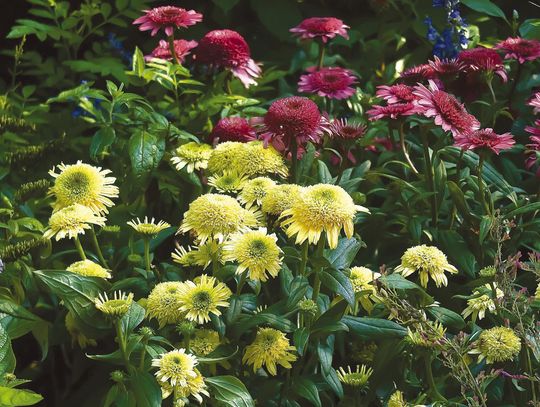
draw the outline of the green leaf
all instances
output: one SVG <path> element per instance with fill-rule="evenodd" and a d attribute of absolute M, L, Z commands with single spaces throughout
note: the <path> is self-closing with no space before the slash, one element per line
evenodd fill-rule
<path fill-rule="evenodd" d="M 323 407 L 319 396 L 319 392 L 317 387 L 315 383 L 311 380 L 305 377 L 299 377 L 294 380 L 293 384 L 293 388 L 296 393 L 300 396 L 304 398 L 314 405 L 318 407 Z"/>
<path fill-rule="evenodd" d="M 229 12 L 239 1 L 240 0 L 212 0 L 214 4 L 215 4 L 225 13 Z"/>
<path fill-rule="evenodd" d="M 528 204 L 520 205 L 515 209 L 511 211 L 504 215 L 505 219 L 510 219 L 518 215 L 520 215 L 526 213 L 538 211 L 540 210 L 540 202 L 533 202 Z"/>
<path fill-rule="evenodd" d="M 99 313 L 94 304 L 94 300 L 98 294 L 108 290 L 109 283 L 99 278 L 82 276 L 78 274 L 66 271 L 51 271 L 39 270 L 33 272 L 52 292 L 63 300 L 64 304 L 69 311 L 73 313 L 78 326 L 84 334 L 91 337 L 100 335 L 110 330 L 110 326 Z"/>
<path fill-rule="evenodd" d="M 274 0 L 270 2 L 266 1 L 251 0 L 250 3 L 263 25 L 275 36 L 281 40 L 291 42 L 291 37 L 288 30 L 292 27 L 296 26 L 302 19 L 302 15 L 297 4 L 288 0 Z"/>
<path fill-rule="evenodd" d="M 342 320 L 348 327 L 351 332 L 363 339 L 380 339 L 401 338 L 407 335 L 407 329 L 396 323 L 395 322 L 383 319 L 364 317 L 344 316 Z"/>
<path fill-rule="evenodd" d="M 527 19 L 520 25 L 519 31 L 522 37 L 528 39 L 540 39 L 540 19 Z"/>
<path fill-rule="evenodd" d="M 15 356 L 12 349 L 11 345 L 11 341 L 3 325 L 0 323 L 0 376 L 2 376 L 6 373 L 13 373 L 16 363 Z"/>
<path fill-rule="evenodd" d="M 116 137 L 114 129 L 111 127 L 107 126 L 102 128 L 101 128 L 96 132 L 92 138 L 90 146 L 90 155 L 94 160 L 105 151 L 107 147 L 113 144 Z"/>
<path fill-rule="evenodd" d="M 437 233 L 437 240 L 440 245 L 440 249 L 450 258 L 450 263 L 457 267 L 460 272 L 464 272 L 474 278 L 477 266 L 475 256 L 470 252 L 470 248 L 463 238 L 463 237 L 453 230 L 439 230 Z"/>
<path fill-rule="evenodd" d="M 321 366 L 323 375 L 327 375 L 330 374 L 331 366 L 332 368 L 333 350 L 333 341 L 329 339 L 333 337 L 329 337 L 325 340 L 321 340 L 317 345 L 317 352 Z M 332 346 L 330 346 L 329 342 L 332 342 Z"/>
<path fill-rule="evenodd" d="M 457 329 L 462 329 L 465 325 L 465 321 L 460 315 L 453 311 L 449 309 L 441 307 L 427 307 L 426 309 L 429 314 L 436 320 L 440 322 L 444 325 Z"/>
<path fill-rule="evenodd" d="M 238 379 L 232 376 L 214 376 L 212 377 L 205 378 L 205 382 L 208 387 L 210 392 L 215 399 L 223 403 L 227 406 L 234 407 L 254 407 L 255 404 L 251 396 L 242 382 Z"/>
<path fill-rule="evenodd" d="M 33 405 L 43 400 L 42 396 L 36 393 L 29 390 L 19 389 L 0 386 L 0 406 L 4 407 L 8 407 L 27 406 Z"/>
<path fill-rule="evenodd" d="M 333 182 L 333 178 L 326 164 L 322 160 L 318 160 L 318 169 L 319 179 L 320 183 L 328 184 L 332 184 Z"/>
<path fill-rule="evenodd" d="M 503 18 L 505 20 L 507 19 L 504 13 L 497 5 L 493 3 L 489 0 L 462 0 L 461 2 L 470 8 L 476 11 L 487 14 L 491 16 Z"/>
<path fill-rule="evenodd" d="M 320 279 L 323 285 L 331 290 L 335 293 L 340 295 L 348 302 L 351 307 L 354 307 L 356 303 L 355 295 L 353 287 L 349 277 L 342 272 L 338 270 L 332 271 L 320 271 L 319 273 Z"/>
<path fill-rule="evenodd" d="M 165 147 L 165 141 L 145 131 L 137 131 L 130 137 L 128 144 L 128 148 L 133 172 L 137 177 L 141 177 L 147 175 L 155 169 L 156 169 L 163 156 Z"/>
<path fill-rule="evenodd" d="M 132 302 L 132 303 L 127 313 L 122 317 L 120 321 L 122 329 L 122 332 L 126 335 L 130 333 L 144 320 L 145 314 L 145 309 L 136 302 Z"/>
<path fill-rule="evenodd" d="M 133 57 L 133 63 L 132 68 L 134 72 L 138 77 L 142 77 L 145 69 L 145 63 L 144 56 L 141 50 L 137 47 L 136 46 L 135 51 Z"/>
<path fill-rule="evenodd" d="M 382 283 L 392 289 L 397 290 L 411 291 L 418 295 L 422 300 L 422 305 L 428 305 L 434 302 L 434 298 L 432 297 L 420 286 L 411 281 L 408 280 L 401 275 L 396 273 L 384 276 L 381 276 L 379 279 Z"/>
<path fill-rule="evenodd" d="M 332 265 L 335 269 L 342 270 L 348 268 L 352 262 L 355 258 L 359 250 L 364 244 L 359 238 L 354 237 L 350 239 L 344 238 L 339 239 L 338 245 L 335 249 L 331 250 L 325 250 L 325 257 Z"/>
<path fill-rule="evenodd" d="M 293 337 L 293 341 L 297 351 L 299 355 L 303 355 L 309 339 L 309 330 L 307 327 L 303 327 L 294 331 Z"/>
<path fill-rule="evenodd" d="M 490 216 L 486 215 L 483 215 L 481 219 L 480 225 L 479 236 L 479 243 L 482 244 L 485 239 L 490 231 L 492 226 L 492 220 Z"/>
<path fill-rule="evenodd" d="M 131 391 L 134 393 L 137 407 L 161 407 L 162 403 L 162 394 L 161 389 L 154 376 L 146 372 L 142 372 L 134 370 L 130 377 L 129 383 Z"/>
<path fill-rule="evenodd" d="M 205 357 L 197 357 L 198 363 L 215 363 L 224 361 L 233 358 L 237 354 L 239 350 L 238 346 L 234 347 L 231 345 L 221 345 Z"/>

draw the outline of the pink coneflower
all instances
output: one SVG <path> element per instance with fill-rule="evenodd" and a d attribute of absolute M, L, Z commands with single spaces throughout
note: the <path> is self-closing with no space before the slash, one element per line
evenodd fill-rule
<path fill-rule="evenodd" d="M 415 66 L 407 69 L 400 74 L 400 78 L 410 83 L 416 84 L 416 83 L 431 79 L 436 79 L 437 75 L 432 66 L 428 64 L 423 64 L 421 65 Z"/>
<path fill-rule="evenodd" d="M 316 70 L 316 68 L 310 68 L 307 74 L 301 76 L 298 85 L 298 91 L 304 93 L 312 93 L 317 94 L 322 97 L 327 97 L 331 99 L 345 99 L 350 97 L 355 93 L 355 89 L 350 86 L 356 82 L 355 76 L 350 70 L 338 67 L 329 67 Z"/>
<path fill-rule="evenodd" d="M 291 96 L 274 101 L 271 105 L 263 120 L 264 127 L 261 137 L 265 142 L 270 142 L 274 147 L 280 151 L 290 151 L 291 141 L 294 140 L 299 149 L 303 148 L 308 141 L 317 143 L 320 139 L 324 130 L 323 124 L 323 118 L 316 104 L 308 98 L 296 96 Z"/>
<path fill-rule="evenodd" d="M 412 115 L 418 113 L 418 107 L 413 103 L 409 102 L 407 103 L 396 103 L 385 106 L 378 105 L 372 106 L 372 108 L 366 112 L 369 116 L 369 120 L 372 121 L 379 120 L 385 118 L 396 119 L 402 116 L 407 116 Z"/>
<path fill-rule="evenodd" d="M 451 131 L 454 136 L 464 133 L 469 133 L 480 128 L 480 122 L 465 109 L 464 105 L 462 104 L 452 95 L 439 89 L 435 83 L 430 79 L 428 88 L 423 85 L 415 86 L 413 93 L 419 98 L 414 102 L 418 107 L 419 113 L 427 117 L 434 117 L 434 123 L 440 126 L 446 131 Z"/>
<path fill-rule="evenodd" d="M 500 76 L 505 83 L 507 79 L 506 71 L 501 57 L 495 50 L 481 47 L 461 51 L 457 59 L 464 64 L 467 70 L 478 72 L 492 72 Z"/>
<path fill-rule="evenodd" d="M 429 61 L 429 64 L 437 76 L 444 77 L 455 76 L 464 71 L 465 65 L 460 61 L 456 59 L 441 59 L 435 56 L 433 61 Z"/>
<path fill-rule="evenodd" d="M 345 140 L 355 140 L 362 137 L 365 133 L 366 129 L 366 126 L 360 123 L 351 122 L 344 118 L 336 119 L 332 120 L 328 127 L 330 137 L 337 138 Z"/>
<path fill-rule="evenodd" d="M 257 85 L 255 78 L 261 77 L 261 69 L 251 58 L 250 49 L 244 38 L 238 32 L 231 30 L 225 29 L 223 30 L 216 30 L 208 32 L 199 42 L 199 44 L 195 51 L 195 57 L 197 62 L 215 67 L 220 67 L 230 69 L 234 76 L 238 78 L 246 88 L 252 85 Z"/>
<path fill-rule="evenodd" d="M 224 142 L 228 141 L 245 142 L 251 141 L 256 139 L 256 134 L 253 128 L 245 118 L 239 117 L 227 117 L 219 120 L 211 132 L 209 137 L 212 142 Z"/>
<path fill-rule="evenodd" d="M 303 20 L 298 26 L 288 30 L 304 40 L 316 38 L 321 38 L 322 42 L 324 43 L 338 35 L 348 39 L 348 35 L 347 31 L 350 27 L 344 24 L 342 20 L 331 17 L 314 17 Z"/>
<path fill-rule="evenodd" d="M 139 28 L 142 31 L 152 30 L 150 35 L 154 36 L 163 27 L 167 36 L 171 36 L 175 27 L 180 28 L 178 27 L 186 28 L 197 23 L 202 21 L 203 15 L 193 10 L 188 10 L 173 6 L 163 6 L 148 10 L 144 10 L 145 14 L 134 21 L 133 24 L 142 24 Z"/>
<path fill-rule="evenodd" d="M 530 40 L 517 37 L 515 38 L 508 38 L 505 40 L 498 43 L 495 48 L 505 52 L 505 59 L 516 59 L 520 64 L 540 58 L 540 42 L 536 40 Z"/>
<path fill-rule="evenodd" d="M 536 114 L 540 113 L 540 92 L 536 92 L 538 93 L 535 93 L 529 102 L 527 103 L 528 105 L 533 107 L 533 112 Z"/>
<path fill-rule="evenodd" d="M 197 45 L 197 41 L 189 41 L 181 39 L 178 40 L 174 40 L 174 45 L 175 53 L 177 58 L 180 63 L 184 62 L 186 56 L 190 54 L 191 49 L 195 48 Z M 150 54 L 145 56 L 145 60 L 149 61 L 153 58 L 168 60 L 172 60 L 173 58 L 170 51 L 169 43 L 164 40 L 160 40 L 158 45 Z"/>
<path fill-rule="evenodd" d="M 484 129 L 477 130 L 467 133 L 458 134 L 454 136 L 454 145 L 463 149 L 464 150 L 488 149 L 497 154 L 502 150 L 510 149 L 515 143 L 515 141 L 510 133 L 505 133 L 500 135 L 495 133 L 492 128 L 486 128 Z"/>
<path fill-rule="evenodd" d="M 377 88 L 376 96 L 385 100 L 388 104 L 403 103 L 407 103 L 412 102 L 417 98 L 413 93 L 413 88 L 407 85 L 401 84 L 397 84 L 390 86 L 385 85 L 379 86 Z"/>

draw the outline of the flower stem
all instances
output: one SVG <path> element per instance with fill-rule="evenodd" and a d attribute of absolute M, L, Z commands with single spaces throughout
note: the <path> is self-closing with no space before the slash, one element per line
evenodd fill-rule
<path fill-rule="evenodd" d="M 490 76 L 487 80 L 487 85 L 490 91 L 494 105 L 497 101 L 496 97 L 492 84 L 492 76 Z"/>
<path fill-rule="evenodd" d="M 527 369 L 530 377 L 533 378 L 534 374 L 531 360 L 529 348 L 525 345 L 525 350 L 527 358 L 526 360 L 527 362 Z M 531 389 L 532 395 L 533 405 L 537 405 L 537 397 L 535 385 L 535 381 L 534 380 L 530 380 Z"/>
<path fill-rule="evenodd" d="M 522 72 L 522 64 L 518 62 L 518 66 L 517 68 L 515 77 L 510 91 L 508 97 L 508 107 L 510 111 L 512 108 L 512 100 L 518 83 Z"/>
<path fill-rule="evenodd" d="M 122 331 L 120 319 L 117 319 L 115 322 L 116 328 L 117 338 L 122 356 L 127 370 L 129 371 L 129 359 L 127 355 L 125 338 Z"/>
<path fill-rule="evenodd" d="M 484 184 L 482 175 L 483 171 L 484 160 L 485 158 L 483 153 L 482 152 L 479 154 L 478 173 L 478 184 L 480 199 L 481 204 L 482 202 L 482 207 L 483 207 L 486 214 L 490 214 L 490 210 L 485 197 Z"/>
<path fill-rule="evenodd" d="M 299 269 L 299 275 L 305 275 L 306 273 L 306 269 L 308 254 L 309 243 L 307 239 L 302 245 L 301 260 L 300 266 Z"/>
<path fill-rule="evenodd" d="M 298 151 L 296 138 L 295 140 L 294 136 L 291 140 L 290 144 L 291 162 L 291 176 L 293 183 L 298 183 L 298 158 L 297 151 Z"/>
<path fill-rule="evenodd" d="M 432 226 L 436 227 L 438 222 L 438 218 L 437 199 L 435 193 L 435 185 L 434 180 L 433 169 L 430 155 L 429 150 L 429 144 L 426 132 L 423 128 L 421 131 L 421 136 L 423 144 L 424 160 L 425 161 L 426 173 L 428 184 L 428 189 L 432 192 L 431 199 L 431 204 Z"/>
<path fill-rule="evenodd" d="M 78 236 L 75 236 L 74 239 L 74 243 L 77 250 L 82 260 L 86 260 L 87 258 L 81 244 L 79 239 Z"/>
<path fill-rule="evenodd" d="M 314 277 L 313 290 L 312 301 L 316 302 L 319 294 L 321 286 L 320 273 L 322 267 L 318 265 L 318 266 L 314 267 Z M 326 235 L 323 233 L 321 236 L 317 245 L 315 257 L 317 260 L 323 256 L 326 239 Z"/>
<path fill-rule="evenodd" d="M 177 55 L 175 50 L 174 43 L 174 34 L 171 34 L 168 38 L 169 49 L 175 63 L 179 65 L 180 65 L 180 63 Z"/>
<path fill-rule="evenodd" d="M 150 251 L 150 239 L 145 237 L 144 240 L 144 252 L 145 264 L 147 275 L 147 279 L 151 273 Z"/>
<path fill-rule="evenodd" d="M 323 67 L 324 62 L 324 58 L 325 54 L 326 44 L 321 41 L 319 43 L 319 50 L 318 61 L 317 65 L 319 70 Z"/>
<path fill-rule="evenodd" d="M 431 356 L 427 353 L 424 357 L 424 361 L 426 376 L 427 382 L 428 380 L 429 390 L 430 394 L 433 400 L 438 401 L 446 401 L 445 397 L 440 394 L 436 387 L 435 382 L 433 377 L 432 366 L 431 364 L 432 360 Z"/>
<path fill-rule="evenodd" d="M 409 155 L 406 147 L 404 134 L 403 127 L 403 123 L 401 122 L 399 126 L 399 133 L 400 143 L 401 149 L 405 158 L 411 169 L 411 170 L 415 175 L 419 175 L 418 171 L 414 165 Z"/>
<path fill-rule="evenodd" d="M 91 226 L 90 231 L 90 236 L 92 241 L 98 257 L 103 266 L 108 269 L 109 267 L 104 257 L 101 249 L 93 226 Z"/>

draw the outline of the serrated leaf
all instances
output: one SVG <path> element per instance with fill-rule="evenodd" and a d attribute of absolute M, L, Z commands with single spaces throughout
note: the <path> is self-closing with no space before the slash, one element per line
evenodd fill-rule
<path fill-rule="evenodd" d="M 138 131 L 132 135 L 128 143 L 128 149 L 133 172 L 137 177 L 141 177 L 147 175 L 156 169 L 163 156 L 165 147 L 165 141 L 145 131 Z"/>

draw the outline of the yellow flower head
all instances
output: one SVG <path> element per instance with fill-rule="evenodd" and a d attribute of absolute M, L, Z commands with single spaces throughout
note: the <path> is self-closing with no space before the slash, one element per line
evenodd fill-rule
<path fill-rule="evenodd" d="M 197 246 L 186 249 L 181 247 L 173 252 L 172 257 L 173 261 L 187 267 L 192 266 L 201 266 L 205 270 L 212 261 L 216 261 L 223 264 L 222 255 L 222 244 L 212 240 L 209 240 L 204 243 Z"/>
<path fill-rule="evenodd" d="M 238 174 L 243 174 L 245 173 L 235 166 L 239 156 L 245 154 L 247 143 L 227 141 L 229 142 L 220 143 L 213 149 L 208 162 L 208 169 L 211 174 L 222 174 L 228 171 L 236 171 L 240 170 Z"/>
<path fill-rule="evenodd" d="M 429 278 L 433 279 L 438 288 L 442 285 L 446 286 L 448 282 L 445 271 L 452 273 L 457 273 L 458 271 L 455 267 L 448 263 L 447 259 L 443 252 L 436 247 L 424 245 L 420 245 L 407 249 L 401 259 L 401 264 L 394 271 L 400 273 L 405 277 L 410 275 L 417 271 L 419 272 L 420 282 L 425 289 L 428 283 Z"/>
<path fill-rule="evenodd" d="M 366 267 L 361 266 L 357 266 L 350 269 L 350 278 L 353 288 L 355 292 L 368 291 L 375 293 L 375 287 L 371 284 L 382 275 L 381 274 L 373 271 Z"/>
<path fill-rule="evenodd" d="M 66 329 L 70 335 L 72 339 L 72 344 L 77 343 L 82 350 L 88 346 L 96 346 L 97 344 L 96 339 L 87 338 L 80 330 L 77 325 L 75 318 L 71 312 L 67 312 L 65 319 L 65 323 Z"/>
<path fill-rule="evenodd" d="M 286 218 L 281 225 L 286 228 L 286 232 L 289 237 L 296 235 L 296 243 L 300 244 L 307 240 L 312 244 L 317 243 L 322 233 L 326 232 L 329 246 L 332 250 L 337 247 L 340 232 L 343 227 L 347 237 L 351 238 L 354 232 L 354 226 L 353 222 L 356 212 L 360 211 L 369 212 L 366 208 L 354 204 L 353 200 L 347 192 L 338 186 L 327 184 L 318 184 L 304 188 L 299 199 L 292 203 L 291 208 L 284 211 L 281 216 Z"/>
<path fill-rule="evenodd" d="M 219 346 L 220 342 L 220 338 L 218 332 L 213 330 L 207 329 L 199 329 L 195 331 L 194 336 L 190 340 L 190 347 L 191 351 L 198 356 L 205 356 L 209 354 L 215 350 Z"/>
<path fill-rule="evenodd" d="M 482 331 L 476 343 L 475 349 L 469 353 L 479 354 L 479 362 L 485 358 L 487 363 L 502 362 L 512 360 L 521 350 L 521 339 L 516 335 L 512 329 L 504 327 L 496 327 Z"/>
<path fill-rule="evenodd" d="M 245 176 L 240 174 L 235 169 L 230 171 L 226 171 L 220 174 L 213 175 L 208 178 L 208 185 L 212 186 L 218 191 L 222 193 L 231 193 L 240 191 L 247 180 Z"/>
<path fill-rule="evenodd" d="M 191 173 L 196 170 L 207 168 L 208 161 L 212 153 L 212 146 L 205 144 L 200 144 L 196 142 L 189 142 L 178 147 L 175 151 L 175 155 L 171 159 L 171 163 L 176 166 L 174 167 L 179 171 L 186 167 L 188 173 Z"/>
<path fill-rule="evenodd" d="M 85 259 L 85 260 L 78 261 L 72 264 L 65 269 L 68 271 L 73 272 L 83 276 L 104 278 L 107 279 L 112 277 L 108 270 L 104 268 L 100 265 L 90 260 Z"/>
<path fill-rule="evenodd" d="M 351 387 L 357 388 L 360 390 L 366 389 L 368 384 L 369 379 L 373 372 L 373 369 L 369 368 L 365 365 L 356 365 L 356 370 L 352 371 L 350 366 L 348 366 L 346 371 L 342 366 L 337 370 L 337 374 L 338 378 L 342 383 Z"/>
<path fill-rule="evenodd" d="M 470 315 L 472 320 L 474 323 L 478 317 L 479 321 L 485 317 L 486 312 L 496 313 L 496 306 L 493 297 L 493 291 L 490 285 L 486 284 L 485 286 L 477 288 L 473 291 L 473 296 L 467 300 L 467 307 L 462 311 L 462 315 L 465 319 Z M 497 299 L 504 297 L 504 292 L 495 286 L 496 295 Z"/>
<path fill-rule="evenodd" d="M 200 405 L 203 400 L 202 395 L 209 397 L 211 397 L 207 390 L 207 387 L 204 381 L 204 378 L 198 369 L 195 368 L 194 371 L 196 375 L 195 377 L 188 380 L 187 386 L 183 387 L 178 385 L 174 387 L 175 401 L 174 407 L 179 407 L 186 404 L 180 404 L 181 400 L 192 396 L 197 400 Z"/>
<path fill-rule="evenodd" d="M 405 400 L 402 392 L 398 390 L 396 390 L 390 397 L 388 401 L 387 407 L 407 407 L 407 404 Z"/>
<path fill-rule="evenodd" d="M 427 329 L 423 328 L 419 325 L 416 329 L 407 328 L 408 330 L 408 335 L 407 339 L 413 344 L 420 347 L 430 348 L 441 343 L 439 342 L 444 338 L 446 331 L 443 325 L 438 322 L 434 322 L 428 321 L 428 323 L 432 329 Z"/>
<path fill-rule="evenodd" d="M 157 369 L 156 376 L 159 382 L 167 382 L 172 386 L 187 387 L 189 382 L 196 378 L 195 368 L 198 363 L 197 359 L 193 356 L 186 353 L 185 349 L 176 349 L 160 355 L 161 356 L 152 360 L 152 366 L 159 368 Z"/>
<path fill-rule="evenodd" d="M 237 198 L 248 208 L 249 208 L 256 204 L 260 206 L 263 199 L 269 190 L 271 188 L 277 184 L 269 178 L 265 177 L 258 177 L 244 183 L 242 190 Z"/>
<path fill-rule="evenodd" d="M 193 231 L 202 244 L 208 239 L 216 239 L 221 242 L 231 233 L 246 231 L 250 228 L 258 225 L 257 215 L 253 212 L 243 208 L 235 199 L 229 196 L 217 194 L 207 194 L 199 197 L 190 204 L 188 211 L 184 214 L 184 219 L 180 227 L 179 231 L 184 233 L 189 231 Z"/>
<path fill-rule="evenodd" d="M 270 187 L 261 201 L 263 213 L 270 214 L 276 216 L 281 215 L 283 211 L 290 209 L 293 204 L 300 196 L 302 190 L 301 186 L 294 184 L 281 184 Z"/>
<path fill-rule="evenodd" d="M 77 160 L 77 164 L 69 165 L 62 164 L 58 165 L 59 173 L 56 173 L 54 167 L 49 173 L 55 180 L 54 186 L 50 188 L 50 193 L 56 197 L 56 202 L 52 205 L 55 211 L 74 204 L 78 204 L 83 205 L 98 213 L 104 212 L 107 213 L 107 208 L 114 205 L 110 198 L 117 198 L 119 191 L 117 187 L 113 185 L 115 181 L 115 177 L 106 177 L 112 172 L 109 170 L 102 170 L 101 167 L 95 167 Z"/>
<path fill-rule="evenodd" d="M 257 333 L 254 342 L 246 347 L 242 362 L 252 365 L 255 372 L 264 365 L 272 376 L 277 374 L 277 365 L 280 365 L 287 369 L 292 367 L 291 362 L 293 362 L 298 358 L 292 353 L 297 349 L 293 346 L 291 346 L 289 341 L 283 332 L 272 328 L 260 328 Z"/>
<path fill-rule="evenodd" d="M 73 238 L 80 234 L 84 234 L 86 229 L 90 229 L 92 224 L 103 226 L 105 223 L 106 219 L 98 214 L 94 213 L 90 208 L 79 204 L 74 204 L 63 208 L 53 213 L 49 220 L 49 228 L 45 231 L 44 236 L 46 238 L 51 238 L 55 236 L 56 241 L 66 237 Z"/>
<path fill-rule="evenodd" d="M 128 295 L 119 291 L 113 293 L 113 295 L 110 299 L 106 293 L 100 294 L 95 300 L 95 304 L 96 308 L 108 316 L 115 318 L 120 318 L 125 315 L 128 311 L 133 301 L 133 294 L 131 293 Z"/>
<path fill-rule="evenodd" d="M 133 228 L 137 232 L 143 235 L 152 237 L 171 226 L 169 223 L 160 220 L 157 224 L 153 217 L 150 221 L 145 215 L 144 221 L 142 221 L 138 218 L 131 220 L 126 223 Z"/>
<path fill-rule="evenodd" d="M 258 230 L 235 234 L 231 235 L 230 239 L 224 246 L 224 252 L 223 257 L 225 261 L 238 261 L 237 274 L 241 274 L 247 270 L 249 274 L 249 278 L 253 280 L 267 281 L 268 274 L 272 277 L 276 277 L 281 269 L 281 250 L 277 244 L 277 238 L 275 234 L 268 235 L 265 227 Z"/>
<path fill-rule="evenodd" d="M 174 281 L 158 283 L 149 294 L 146 305 L 147 315 L 151 318 L 157 319 L 160 327 L 162 327 L 167 324 L 175 324 L 179 322 L 183 319 L 183 313 L 178 310 L 181 305 L 180 292 L 183 283 Z"/>
<path fill-rule="evenodd" d="M 204 274 L 192 281 L 186 281 L 180 288 L 180 301 L 181 305 L 179 310 L 184 313 L 186 319 L 197 322 L 201 324 L 210 321 L 210 314 L 222 315 L 218 307 L 228 307 L 230 303 L 226 302 L 232 293 L 226 285 L 218 281 L 213 277 Z"/>

